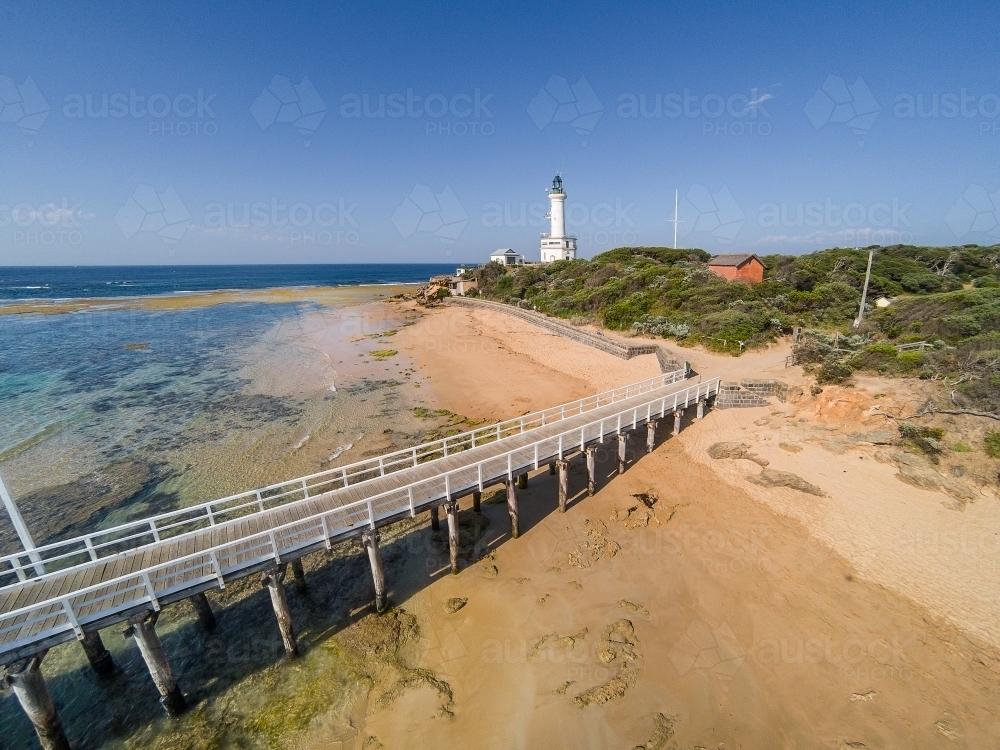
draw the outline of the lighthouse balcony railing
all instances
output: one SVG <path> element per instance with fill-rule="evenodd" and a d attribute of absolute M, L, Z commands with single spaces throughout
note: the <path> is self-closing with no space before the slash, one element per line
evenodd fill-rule
<path fill-rule="evenodd" d="M 575 240 L 579 238 L 575 235 L 566 234 L 556 239 L 573 239 Z M 550 238 L 552 234 L 548 233 L 543 233 L 539 236 L 542 238 Z"/>

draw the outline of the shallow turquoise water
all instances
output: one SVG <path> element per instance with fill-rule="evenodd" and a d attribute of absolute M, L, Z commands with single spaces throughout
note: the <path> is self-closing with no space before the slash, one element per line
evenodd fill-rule
<path fill-rule="evenodd" d="M 248 355 L 278 326 L 289 331 L 314 308 L 300 304 L 225 304 L 196 309 L 163 312 L 139 310 L 98 311 L 48 316 L 2 316 L 0 328 L 0 469 L 39 543 L 140 511 L 160 510 L 205 499 L 201 494 L 226 486 L 200 488 L 182 480 L 187 470 L 195 468 L 189 453 L 240 439 L 241 434 L 279 425 L 290 430 L 316 405 L 310 395 L 271 395 L 250 390 L 255 364 Z M 4 518 L 0 549 L 6 552 L 15 543 Z M 247 479 L 234 478 L 233 484 L 242 489 Z"/>

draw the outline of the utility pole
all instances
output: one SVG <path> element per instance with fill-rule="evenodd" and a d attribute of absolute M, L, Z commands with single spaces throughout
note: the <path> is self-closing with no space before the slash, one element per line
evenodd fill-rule
<path fill-rule="evenodd" d="M 858 329 L 862 323 L 863 319 L 869 283 L 874 252 L 873 247 L 869 252 L 865 281 L 858 316 L 854 322 L 854 328 Z"/>
<path fill-rule="evenodd" d="M 667 223 L 673 223 L 674 227 L 674 237 L 673 248 L 677 250 L 678 242 L 677 234 L 678 230 L 678 223 L 685 223 L 679 220 L 678 214 L 679 202 L 679 190 L 675 190 L 675 214 L 673 220 L 668 219 Z"/>
<path fill-rule="evenodd" d="M 39 555 L 34 551 L 36 547 L 21 515 L 6 487 L 0 475 L 0 497 L 24 549 L 33 563 L 36 574 L 40 576 L 46 574 Z"/>

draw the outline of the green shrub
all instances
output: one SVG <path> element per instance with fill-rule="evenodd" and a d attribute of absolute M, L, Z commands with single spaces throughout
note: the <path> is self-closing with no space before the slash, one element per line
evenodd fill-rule
<path fill-rule="evenodd" d="M 970 445 L 962 441 L 958 441 L 951 446 L 952 450 L 956 452 L 966 453 L 971 451 L 972 449 Z"/>
<path fill-rule="evenodd" d="M 898 351 L 892 344 L 884 343 L 875 343 L 851 358 L 851 366 L 858 370 L 884 371 L 898 359 Z"/>
<path fill-rule="evenodd" d="M 849 380 L 853 373 L 853 371 L 849 364 L 838 360 L 831 356 L 825 360 L 823 364 L 818 371 L 816 377 L 818 383 L 825 384 L 842 384 Z"/>
<path fill-rule="evenodd" d="M 942 440 L 945 433 L 943 429 L 937 428 L 922 427 L 910 422 L 904 422 L 898 426 L 901 437 L 907 442 L 913 445 L 929 456 L 934 463 L 938 462 L 937 455 L 943 451 L 944 447 Z"/>
<path fill-rule="evenodd" d="M 911 293 L 929 293 L 941 291 L 943 285 L 943 281 L 941 277 L 931 273 L 905 274 L 900 281 L 904 290 Z"/>
<path fill-rule="evenodd" d="M 1000 432 L 995 431 L 987 433 L 984 440 L 986 454 L 993 458 L 1000 458 Z"/>
<path fill-rule="evenodd" d="M 899 373 L 910 373 L 917 369 L 920 365 L 923 359 L 923 353 L 919 351 L 901 352 L 896 359 Z"/>

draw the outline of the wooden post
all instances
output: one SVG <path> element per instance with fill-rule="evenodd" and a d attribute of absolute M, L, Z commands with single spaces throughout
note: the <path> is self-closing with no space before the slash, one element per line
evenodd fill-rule
<path fill-rule="evenodd" d="M 557 462 L 558 474 L 558 500 L 560 512 L 565 512 L 568 499 L 568 472 L 569 460 L 561 459 Z"/>
<path fill-rule="evenodd" d="M 683 414 L 683 410 L 678 410 L 673 413 L 674 418 L 673 433 L 674 437 L 675 436 L 679 435 L 681 428 L 681 419 Z"/>
<path fill-rule="evenodd" d="M 596 489 L 596 465 L 595 454 L 598 447 L 591 445 L 586 447 L 585 451 L 587 472 L 588 476 L 588 496 L 594 496 Z"/>
<path fill-rule="evenodd" d="M 476 490 L 472 492 L 473 502 L 473 510 L 476 514 L 481 512 L 481 498 L 482 494 L 480 490 Z"/>
<path fill-rule="evenodd" d="M 705 399 L 699 399 L 697 403 L 697 407 L 696 418 L 699 419 L 703 419 L 704 415 Z"/>
<path fill-rule="evenodd" d="M 519 475 L 517 479 L 517 487 L 520 489 L 526 489 L 528 485 L 528 473 L 524 473 Z"/>
<path fill-rule="evenodd" d="M 44 651 L 31 657 L 15 662 L 7 667 L 5 679 L 6 684 L 11 687 L 22 708 L 34 727 L 43 750 L 70 750 L 70 746 L 62 727 L 61 722 L 46 687 L 40 666 L 46 652 Z"/>
<path fill-rule="evenodd" d="M 456 576 L 459 572 L 459 530 L 457 517 L 458 507 L 458 502 L 453 500 L 446 503 L 444 507 L 447 515 L 451 573 Z"/>
<path fill-rule="evenodd" d="M 651 420 L 647 422 L 647 445 L 646 443 L 647 453 L 653 452 L 655 445 L 655 435 L 658 424 L 657 420 Z"/>
<path fill-rule="evenodd" d="M 554 462 L 550 462 L 548 466 L 549 468 L 549 475 L 555 475 L 556 473 L 556 463 Z"/>
<path fill-rule="evenodd" d="M 508 478 L 506 490 L 507 492 L 507 501 L 511 524 L 511 536 L 516 540 L 519 536 L 519 529 L 517 499 L 514 478 Z"/>
<path fill-rule="evenodd" d="M 190 597 L 190 601 L 204 630 L 207 632 L 213 632 L 217 626 L 217 621 L 209 603 L 205 593 L 201 592 Z"/>
<path fill-rule="evenodd" d="M 440 531 L 439 509 L 437 505 L 433 505 L 430 510 L 431 525 L 432 531 Z"/>
<path fill-rule="evenodd" d="M 296 641 L 292 620 L 283 584 L 286 568 L 282 565 L 277 565 L 261 574 L 261 584 L 268 589 L 282 639 L 287 658 L 292 659 L 298 656 Z"/>
<path fill-rule="evenodd" d="M 627 442 L 628 435 L 626 432 L 618 433 L 618 473 L 621 474 L 625 471 L 626 460 Z"/>
<path fill-rule="evenodd" d="M 378 546 L 379 536 L 376 530 L 368 530 L 362 536 L 362 542 L 368 554 L 372 570 L 376 599 L 376 613 L 382 614 L 387 608 L 386 583 Z"/>
<path fill-rule="evenodd" d="M 186 701 L 172 673 L 161 641 L 155 629 L 157 614 L 151 611 L 146 611 L 130 617 L 125 634 L 134 638 L 155 685 L 161 696 L 160 701 L 169 716 L 175 716 L 186 710 Z"/>
<path fill-rule="evenodd" d="M 96 674 L 103 676 L 110 675 L 114 671 L 115 666 L 111 656 L 105 647 L 98 631 L 85 632 L 80 642 L 91 667 Z"/>
<path fill-rule="evenodd" d="M 302 559 L 298 558 L 291 562 L 291 567 L 294 581 L 299 592 L 305 592 L 306 588 L 306 582 Z"/>

